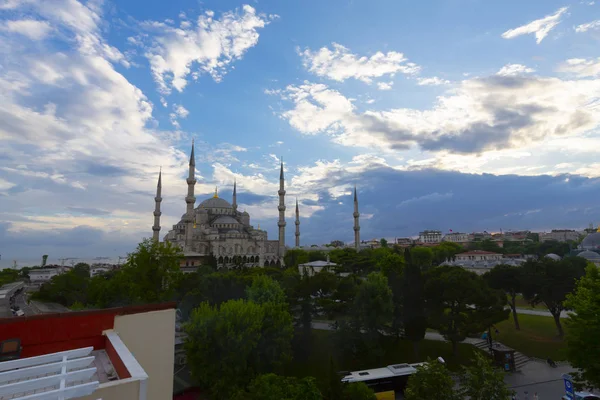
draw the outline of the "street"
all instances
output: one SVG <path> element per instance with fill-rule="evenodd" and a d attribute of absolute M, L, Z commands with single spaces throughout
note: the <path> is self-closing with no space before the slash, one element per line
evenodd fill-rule
<path fill-rule="evenodd" d="M 26 292 L 24 291 L 21 292 L 15 296 L 15 305 L 25 313 L 25 316 L 29 316 L 38 314 L 37 311 L 26 302 L 27 296 Z"/>

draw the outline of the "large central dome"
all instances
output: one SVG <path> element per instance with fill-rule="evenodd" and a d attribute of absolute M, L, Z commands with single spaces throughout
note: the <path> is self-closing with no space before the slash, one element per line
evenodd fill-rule
<path fill-rule="evenodd" d="M 586 236 L 583 240 L 581 244 L 581 247 L 586 250 L 595 249 L 600 248 L 600 232 L 595 232 Z"/>
<path fill-rule="evenodd" d="M 208 199 L 207 199 L 200 203 L 199 207 L 208 209 L 221 208 L 232 209 L 232 205 L 227 201 L 221 198 L 217 197 L 213 197 Z"/>

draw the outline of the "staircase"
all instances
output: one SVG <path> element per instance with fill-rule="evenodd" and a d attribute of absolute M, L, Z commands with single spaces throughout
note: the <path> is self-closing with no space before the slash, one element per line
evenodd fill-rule
<path fill-rule="evenodd" d="M 515 351 L 514 355 L 515 363 L 515 367 L 518 372 L 521 368 L 533 359 L 517 351 Z M 464 342 L 466 342 L 485 352 L 488 352 L 488 343 L 486 340 L 478 339 L 468 339 Z"/>

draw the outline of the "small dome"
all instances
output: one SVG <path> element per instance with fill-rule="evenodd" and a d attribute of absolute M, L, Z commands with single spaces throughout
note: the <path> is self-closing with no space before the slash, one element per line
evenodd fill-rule
<path fill-rule="evenodd" d="M 213 224 L 239 224 L 239 222 L 232 217 L 230 216 L 221 216 L 214 221 Z"/>
<path fill-rule="evenodd" d="M 586 236 L 581 243 L 581 247 L 586 250 L 597 249 L 595 248 L 600 248 L 600 232 L 595 232 Z"/>
<path fill-rule="evenodd" d="M 557 261 L 561 260 L 561 257 L 553 253 L 551 253 L 544 256 L 546 257 L 553 260 Z"/>
<path fill-rule="evenodd" d="M 579 257 L 581 257 L 586 259 L 589 261 L 600 261 L 600 254 L 597 253 L 592 251 L 588 251 L 586 250 L 576 255 Z"/>
<path fill-rule="evenodd" d="M 217 208 L 221 208 L 232 209 L 232 205 L 227 201 L 221 198 L 217 197 L 213 197 L 203 201 L 199 206 L 200 207 L 208 209 Z"/>

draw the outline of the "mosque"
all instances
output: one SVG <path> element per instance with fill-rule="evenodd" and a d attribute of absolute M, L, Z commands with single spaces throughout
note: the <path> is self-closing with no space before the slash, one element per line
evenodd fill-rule
<path fill-rule="evenodd" d="M 214 256 L 219 267 L 229 267 L 244 266 L 248 267 L 267 266 L 284 266 L 284 256 L 286 251 L 285 236 L 286 221 L 285 216 L 285 185 L 283 161 L 280 166 L 279 199 L 278 240 L 269 240 L 267 232 L 250 224 L 250 216 L 246 211 L 239 212 L 237 202 L 237 185 L 234 181 L 232 203 L 219 197 L 216 188 L 213 196 L 203 201 L 196 207 L 196 199 L 194 195 L 195 177 L 195 163 L 194 146 L 192 142 L 187 181 L 186 211 L 179 222 L 165 235 L 164 240 L 180 247 L 184 255 L 181 267 L 195 267 L 209 263 L 209 259 Z M 161 178 L 163 173 L 159 173 L 155 202 L 153 233 L 153 240 L 159 241 L 162 193 Z M 358 252 L 360 242 L 358 202 L 355 187 L 354 194 L 354 226 L 355 246 Z M 296 200 L 295 215 L 295 247 L 300 247 L 300 224 L 298 203 Z"/>

